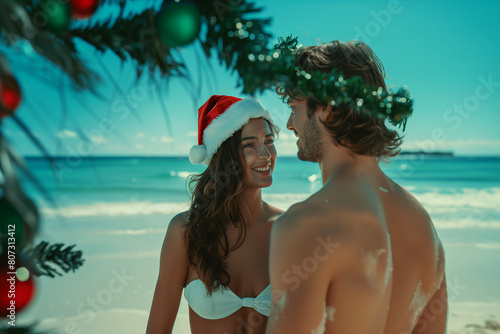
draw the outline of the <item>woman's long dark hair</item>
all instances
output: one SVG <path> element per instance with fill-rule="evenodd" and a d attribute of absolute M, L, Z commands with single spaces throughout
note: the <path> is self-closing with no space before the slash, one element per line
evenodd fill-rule
<path fill-rule="evenodd" d="M 224 142 L 212 158 L 210 164 L 204 172 L 191 178 L 189 185 L 192 191 L 191 205 L 185 234 L 187 242 L 187 252 L 189 264 L 195 267 L 199 278 L 204 282 L 209 295 L 222 286 L 228 286 L 230 277 L 226 269 L 225 263 L 230 251 L 237 249 L 243 243 L 246 230 L 243 217 L 239 208 L 237 199 L 239 194 L 243 191 L 243 170 L 239 153 L 240 147 L 241 129 Z M 231 224 L 238 227 L 238 238 L 236 244 L 230 247 L 226 232 Z"/>
<path fill-rule="evenodd" d="M 227 288 L 231 279 L 227 271 L 225 262 L 230 252 L 236 250 L 243 243 L 246 233 L 246 226 L 239 205 L 238 197 L 244 189 L 244 169 L 242 165 L 240 154 L 241 136 L 241 128 L 224 142 L 213 156 L 207 169 L 202 173 L 191 177 L 189 185 L 192 192 L 191 203 L 188 220 L 186 224 L 185 236 L 187 243 L 187 251 L 188 263 L 195 268 L 199 277 L 206 287 L 209 295 L 222 286 Z M 235 245 L 230 245 L 226 233 L 230 226 L 238 228 L 238 237 Z M 277 135 L 279 128 L 270 122 L 268 122 L 273 134 Z"/>

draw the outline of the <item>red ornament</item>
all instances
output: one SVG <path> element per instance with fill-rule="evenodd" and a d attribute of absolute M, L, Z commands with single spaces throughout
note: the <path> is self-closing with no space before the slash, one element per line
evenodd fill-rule
<path fill-rule="evenodd" d="M 70 0 L 69 3 L 71 10 L 71 14 L 73 18 L 80 19 L 87 19 L 93 15 L 97 9 L 99 5 L 99 0 Z"/>
<path fill-rule="evenodd" d="M 9 73 L 0 77 L 0 106 L 1 104 L 0 113 L 0 118 L 7 116 L 13 113 L 18 106 L 21 100 L 21 95 L 20 88 L 16 80 Z M 6 109 L 7 113 L 3 112 L 2 109 Z"/>
<path fill-rule="evenodd" d="M 6 254 L 2 254 L 0 257 L 1 262 L 0 265 L 0 316 L 3 318 L 8 317 L 11 315 L 15 315 L 26 307 L 31 301 L 34 295 L 35 289 L 34 278 L 30 275 L 28 279 L 24 281 L 19 280 L 15 272 L 16 272 L 15 268 L 10 267 Z M 22 267 L 17 260 L 15 267 Z M 6 245 L 1 245 L 5 252 Z"/>

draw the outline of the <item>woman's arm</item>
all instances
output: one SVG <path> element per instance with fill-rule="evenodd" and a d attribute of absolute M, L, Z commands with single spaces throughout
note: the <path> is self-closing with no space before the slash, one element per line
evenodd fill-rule
<path fill-rule="evenodd" d="M 181 213 L 174 217 L 170 223 L 165 237 L 161 252 L 159 273 L 152 304 L 147 327 L 146 334 L 166 334 L 172 332 L 188 270 L 187 255 L 186 247 L 183 230 L 184 220 L 186 213 Z"/>

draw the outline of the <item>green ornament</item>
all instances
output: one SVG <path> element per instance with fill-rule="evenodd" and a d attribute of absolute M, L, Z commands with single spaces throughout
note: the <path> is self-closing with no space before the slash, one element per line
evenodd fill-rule
<path fill-rule="evenodd" d="M 21 215 L 3 196 L 0 200 L 0 210 L 1 214 L 0 219 L 0 243 L 5 244 L 8 239 L 14 237 L 16 241 L 16 245 L 22 244 L 24 240 L 24 223 Z"/>
<path fill-rule="evenodd" d="M 194 41 L 199 34 L 201 26 L 201 16 L 197 7 L 193 4 L 189 2 L 169 2 L 162 8 L 156 19 L 156 24 L 158 32 L 162 40 L 169 46 L 173 48 L 186 45 Z"/>
<path fill-rule="evenodd" d="M 36 8 L 35 12 L 33 16 L 33 22 L 38 28 L 42 28 L 46 27 L 50 30 L 56 32 L 61 32 L 66 30 L 71 20 L 71 11 L 67 1 L 61 0 L 41 0 L 38 4 Z"/>

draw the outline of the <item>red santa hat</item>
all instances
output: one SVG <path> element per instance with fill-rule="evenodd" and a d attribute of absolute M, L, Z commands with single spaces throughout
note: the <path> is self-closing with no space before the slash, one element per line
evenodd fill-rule
<path fill-rule="evenodd" d="M 262 104 L 258 98 L 254 97 L 250 97 L 243 99 L 230 96 L 218 95 L 213 95 L 209 99 L 198 111 L 198 145 L 194 145 L 189 152 L 189 161 L 194 164 L 204 163 L 207 167 L 213 156 L 225 140 L 229 138 L 237 131 L 254 118 L 263 118 L 271 122 L 273 121 L 271 114 Z"/>

